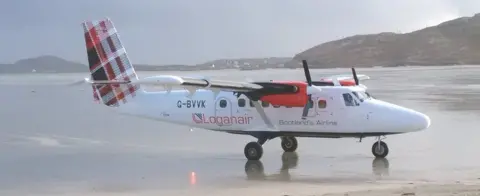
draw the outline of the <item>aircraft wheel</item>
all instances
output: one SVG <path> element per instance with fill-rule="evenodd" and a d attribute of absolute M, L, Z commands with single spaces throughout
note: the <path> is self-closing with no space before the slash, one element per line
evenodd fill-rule
<path fill-rule="evenodd" d="M 372 154 L 377 158 L 384 158 L 388 155 L 389 151 L 388 147 L 386 143 L 382 141 L 378 142 L 375 142 L 372 146 Z"/>
<path fill-rule="evenodd" d="M 245 157 L 249 160 L 258 160 L 262 157 L 263 153 L 263 149 L 261 145 L 257 142 L 250 142 L 245 146 L 244 153 Z"/>
<path fill-rule="evenodd" d="M 295 137 L 291 136 L 281 137 L 281 145 L 284 151 L 287 152 L 293 152 L 297 149 L 298 145 L 298 143 Z"/>

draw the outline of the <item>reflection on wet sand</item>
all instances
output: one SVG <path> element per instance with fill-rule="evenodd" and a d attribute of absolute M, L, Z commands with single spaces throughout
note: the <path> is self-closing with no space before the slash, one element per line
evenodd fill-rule
<path fill-rule="evenodd" d="M 388 176 L 389 174 L 389 163 L 388 159 L 384 158 L 374 158 L 372 162 L 372 170 L 374 175 L 378 177 L 384 176 Z"/>
<path fill-rule="evenodd" d="M 295 169 L 298 165 L 299 157 L 296 152 L 284 152 L 281 157 L 282 165 L 277 174 L 269 175 L 265 174 L 264 166 L 261 160 L 256 161 L 252 160 L 246 161 L 245 166 L 245 172 L 248 180 L 262 180 L 285 181 L 291 181 L 290 169 Z M 388 176 L 389 174 L 389 163 L 388 159 L 384 158 L 374 158 L 372 162 L 372 170 L 373 174 L 377 177 Z"/>

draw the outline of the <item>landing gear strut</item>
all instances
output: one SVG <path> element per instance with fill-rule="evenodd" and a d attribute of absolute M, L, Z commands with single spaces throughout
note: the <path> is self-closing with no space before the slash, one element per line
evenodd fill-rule
<path fill-rule="evenodd" d="M 297 149 L 298 145 L 298 143 L 295 137 L 291 136 L 286 136 L 281 138 L 281 145 L 282 149 L 286 152 L 293 152 Z"/>
<path fill-rule="evenodd" d="M 377 158 L 384 158 L 388 155 L 389 151 L 387 144 L 381 140 L 379 136 L 377 143 L 376 141 L 372 146 L 372 154 Z"/>

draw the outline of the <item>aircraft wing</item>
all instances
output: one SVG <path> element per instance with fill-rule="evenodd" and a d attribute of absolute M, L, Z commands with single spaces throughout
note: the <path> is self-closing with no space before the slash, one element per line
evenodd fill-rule
<path fill-rule="evenodd" d="M 176 76 L 172 75 L 162 75 L 158 76 L 154 76 L 143 78 L 138 80 L 126 81 L 118 81 L 114 80 L 108 81 L 102 81 L 96 80 L 94 81 L 89 78 L 85 78 L 85 82 L 92 84 L 110 84 L 114 85 L 127 84 L 153 85 L 164 86 L 168 88 L 177 87 L 181 87 L 194 89 L 203 88 L 218 89 L 223 91 L 242 92 L 247 92 L 252 91 L 259 90 L 263 88 L 263 86 L 257 84 L 245 82 L 230 81 L 222 80 L 211 80 L 199 78 L 189 77 Z"/>
<path fill-rule="evenodd" d="M 187 86 L 199 88 L 204 88 L 208 87 L 211 88 L 220 89 L 224 91 L 245 92 L 257 90 L 259 90 L 263 88 L 263 86 L 257 84 L 246 82 L 229 81 L 225 80 L 210 80 L 198 78 L 184 77 L 180 77 L 183 81 L 181 85 L 183 86 Z"/>
<path fill-rule="evenodd" d="M 334 75 L 336 76 L 331 76 L 323 78 L 321 78 L 321 80 L 326 81 L 331 81 L 335 79 L 339 80 L 337 81 L 346 80 L 354 80 L 353 76 L 349 75 Z M 368 80 L 370 79 L 370 77 L 366 75 L 360 74 L 357 75 L 357 76 L 359 80 L 359 81 Z"/>

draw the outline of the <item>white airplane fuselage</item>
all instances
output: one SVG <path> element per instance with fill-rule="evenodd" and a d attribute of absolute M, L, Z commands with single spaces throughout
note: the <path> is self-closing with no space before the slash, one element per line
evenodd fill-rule
<path fill-rule="evenodd" d="M 427 128 L 430 124 L 429 117 L 419 112 L 369 97 L 361 100 L 353 95 L 352 92 L 366 92 L 360 87 L 329 86 L 321 88 L 321 92 L 317 92 L 312 95 L 313 107 L 309 109 L 308 116 L 304 121 L 301 117 L 304 108 L 297 107 L 273 106 L 269 104 L 262 105 L 267 116 L 276 129 L 269 129 L 261 115 L 244 95 L 237 98 L 232 92 L 222 91 L 216 95 L 212 90 L 197 90 L 189 99 L 187 90 L 174 90 L 168 93 L 164 91 L 156 92 L 138 92 L 137 96 L 127 103 L 117 108 L 120 113 L 198 128 L 242 134 L 251 134 L 257 132 L 271 133 L 280 136 L 284 134 L 309 137 L 347 137 L 376 136 L 419 131 Z M 344 96 L 345 92 L 350 94 L 356 104 L 347 106 Z M 324 100 L 326 105 L 319 104 L 319 100 Z"/>

